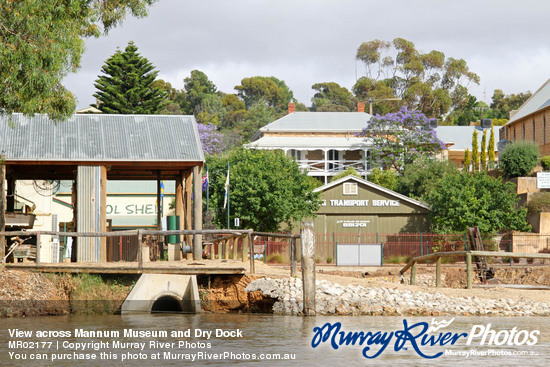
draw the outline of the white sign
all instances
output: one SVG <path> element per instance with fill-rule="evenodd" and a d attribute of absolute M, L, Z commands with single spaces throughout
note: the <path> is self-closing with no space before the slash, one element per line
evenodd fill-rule
<path fill-rule="evenodd" d="M 329 200 L 330 206 L 337 207 L 369 207 L 369 200 Z M 371 200 L 371 206 L 376 207 L 396 207 L 400 206 L 400 202 L 396 200 Z"/>
<path fill-rule="evenodd" d="M 550 172 L 537 172 L 537 188 L 540 189 L 546 189 L 550 188 Z"/>

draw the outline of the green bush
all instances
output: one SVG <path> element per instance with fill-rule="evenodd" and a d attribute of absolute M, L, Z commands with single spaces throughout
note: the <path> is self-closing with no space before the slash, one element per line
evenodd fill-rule
<path fill-rule="evenodd" d="M 502 153 L 500 159 L 500 166 L 507 177 L 511 178 L 529 175 L 538 162 L 539 151 L 538 147 L 535 143 L 526 141 L 518 141 L 520 142 L 515 142 L 507 146 Z"/>
<path fill-rule="evenodd" d="M 533 194 L 527 205 L 528 213 L 531 214 L 536 214 L 545 211 L 550 211 L 550 192 L 539 192 Z"/>
<path fill-rule="evenodd" d="M 541 165 L 544 171 L 550 171 L 550 156 L 545 156 L 541 158 Z"/>
<path fill-rule="evenodd" d="M 398 174 L 396 171 L 388 170 L 382 170 L 376 166 L 371 172 L 368 176 L 368 180 L 376 184 L 386 188 L 393 191 L 396 191 L 398 187 Z"/>

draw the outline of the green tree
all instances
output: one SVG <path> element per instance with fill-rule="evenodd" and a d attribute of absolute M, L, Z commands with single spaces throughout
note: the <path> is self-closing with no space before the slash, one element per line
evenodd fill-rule
<path fill-rule="evenodd" d="M 255 76 L 255 77 L 246 78 L 242 79 L 241 84 L 234 87 L 238 91 L 237 95 L 244 101 L 247 108 L 249 109 L 253 106 L 259 103 L 264 103 L 269 107 L 273 108 L 276 113 L 286 111 L 289 102 L 295 101 L 293 93 L 283 81 L 272 76 L 270 77 Z"/>
<path fill-rule="evenodd" d="M 469 172 L 470 170 L 471 159 L 470 158 L 470 153 L 469 149 L 466 149 L 465 152 L 463 167 L 463 171 L 465 172 Z"/>
<path fill-rule="evenodd" d="M 27 114 L 47 113 L 54 119 L 66 118 L 73 113 L 76 105 L 73 94 L 66 90 L 61 83 L 66 74 L 77 71 L 85 47 L 83 38 L 92 36 L 97 37 L 118 24 L 129 14 L 136 16 L 145 16 L 147 7 L 156 0 L 110 0 L 107 7 L 104 0 L 69 0 L 65 1 L 49 0 L 38 1 L 32 0 L 20 0 L 18 1 L 3 1 L 0 5 L 0 87 L 0 105 L 5 113 L 20 112 Z"/>
<path fill-rule="evenodd" d="M 511 178 L 525 176 L 529 175 L 538 162 L 539 152 L 538 146 L 534 142 L 528 141 L 517 141 L 506 146 L 500 156 L 499 163 L 506 177 Z"/>
<path fill-rule="evenodd" d="M 160 112 L 160 114 L 171 115 L 180 115 L 185 113 L 184 107 L 186 102 L 185 101 L 185 92 L 182 90 L 178 90 L 169 83 L 161 79 L 158 79 L 153 82 L 153 87 L 157 88 L 164 92 L 166 98 L 163 102 L 164 108 Z"/>
<path fill-rule="evenodd" d="M 449 174 L 453 174 L 457 172 L 457 166 L 448 160 L 442 161 L 429 158 L 422 158 L 412 163 L 406 164 L 401 176 L 399 176 L 399 183 L 397 191 L 404 195 L 417 199 L 422 200 L 432 191 L 437 181 Z"/>
<path fill-rule="evenodd" d="M 315 187 L 314 180 L 305 173 L 300 171 L 299 166 L 290 158 L 280 151 L 245 149 L 239 148 L 224 156 L 218 157 L 207 157 L 210 179 L 210 204 L 215 212 L 214 221 L 221 227 L 225 227 L 227 222 L 227 212 L 224 208 L 225 185 L 227 174 L 227 164 L 230 164 L 230 217 L 231 221 L 236 217 L 240 218 L 242 228 L 252 228 L 259 231 L 277 231 L 283 223 L 289 227 L 306 217 L 313 215 L 320 207 L 319 193 L 312 192 Z"/>
<path fill-rule="evenodd" d="M 487 169 L 487 161 L 486 142 L 486 130 L 484 130 L 481 142 L 480 161 L 481 166 L 481 170 L 484 171 Z"/>
<path fill-rule="evenodd" d="M 531 97 L 531 92 L 527 92 L 516 94 L 505 95 L 503 91 L 499 89 L 495 89 L 492 98 L 492 102 L 490 106 L 493 111 L 493 117 L 500 119 L 509 119 L 511 110 L 517 110 L 525 101 Z"/>
<path fill-rule="evenodd" d="M 321 112 L 345 112 L 356 111 L 357 100 L 348 89 L 334 82 L 326 82 L 322 83 L 316 83 L 311 88 L 317 91 L 314 95 L 312 99 L 313 106 L 312 107 L 314 111 Z"/>
<path fill-rule="evenodd" d="M 94 85 L 98 91 L 93 95 L 98 102 L 96 107 L 105 113 L 116 114 L 157 114 L 163 109 L 166 96 L 164 92 L 153 84 L 158 73 L 151 62 L 137 52 L 138 48 L 131 41 L 123 53 L 119 50 L 106 61 L 101 70 L 104 75 L 99 76 Z"/>
<path fill-rule="evenodd" d="M 490 136 L 487 150 L 489 169 L 493 169 L 495 165 L 495 141 L 494 128 L 492 124 L 491 129 Z"/>
<path fill-rule="evenodd" d="M 357 50 L 356 59 L 365 62 L 367 80 L 361 80 L 361 87 L 357 86 L 356 90 L 361 89 L 362 96 L 374 96 L 378 93 L 388 95 L 386 87 L 390 87 L 393 91 L 393 97 L 401 97 L 404 103 L 408 108 L 421 111 L 429 117 L 439 117 L 445 114 L 453 107 L 457 107 L 466 101 L 468 95 L 466 86 L 470 81 L 479 85 L 479 77 L 468 69 L 467 63 L 463 59 L 447 58 L 442 52 L 433 50 L 427 53 L 422 53 L 418 51 L 413 43 L 401 38 L 396 38 L 391 42 L 375 40 L 361 44 Z M 385 83 L 378 83 L 381 79 Z M 395 59 L 392 54 L 396 54 Z"/>
<path fill-rule="evenodd" d="M 217 88 L 213 82 L 209 80 L 206 74 L 199 70 L 192 70 L 189 77 L 184 78 L 184 87 L 186 94 L 186 104 L 185 108 L 187 114 L 194 114 L 196 115 L 204 110 L 203 105 L 204 99 L 211 95 L 219 95 Z"/>
<path fill-rule="evenodd" d="M 396 171 L 388 170 L 382 170 L 376 166 L 371 172 L 368 176 L 368 180 L 376 184 L 386 188 L 395 192 L 398 188 L 399 183 L 398 180 L 398 174 Z"/>
<path fill-rule="evenodd" d="M 331 182 L 335 181 L 342 178 L 346 177 L 350 175 L 362 178 L 361 176 L 354 167 L 350 167 L 345 170 L 333 176 L 330 181 Z"/>
<path fill-rule="evenodd" d="M 478 152 L 479 154 L 478 135 L 477 130 L 474 130 L 472 138 L 472 161 L 473 167 L 472 171 L 476 173 L 479 169 L 479 157 Z"/>
<path fill-rule="evenodd" d="M 505 183 L 499 178 L 490 177 L 484 172 L 471 174 L 458 172 L 446 175 L 437 182 L 430 193 L 424 198 L 431 207 L 430 215 L 432 224 L 432 230 L 437 233 L 462 233 L 472 226 L 478 226 L 482 233 L 495 233 L 500 230 L 517 230 L 524 231 L 529 229 L 526 219 L 526 208 L 518 208 L 519 199 L 516 194 L 515 184 Z"/>

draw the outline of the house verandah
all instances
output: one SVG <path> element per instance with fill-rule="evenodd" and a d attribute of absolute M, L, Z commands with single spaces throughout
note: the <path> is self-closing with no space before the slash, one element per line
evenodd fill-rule
<path fill-rule="evenodd" d="M 364 112 L 364 104 L 360 103 L 358 107 L 358 112 L 294 112 L 291 102 L 289 106 L 289 114 L 261 128 L 251 142 L 244 147 L 254 149 L 266 149 L 281 150 L 287 155 L 295 159 L 301 169 L 307 171 L 308 175 L 318 178 L 324 183 L 329 182 L 331 177 L 351 167 L 355 168 L 361 176 L 366 177 L 372 168 L 369 153 L 370 144 L 365 138 L 358 135 L 366 125 L 372 116 Z"/>

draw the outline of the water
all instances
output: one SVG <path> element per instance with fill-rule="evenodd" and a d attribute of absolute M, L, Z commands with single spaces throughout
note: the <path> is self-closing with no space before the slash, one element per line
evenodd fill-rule
<path fill-rule="evenodd" d="M 0 319 L 0 366 L 109 366 L 113 365 L 130 366 L 225 366 L 229 365 L 248 366 L 363 366 L 367 365 L 394 366 L 403 362 L 410 366 L 436 365 L 441 366 L 474 365 L 497 366 L 515 366 L 519 365 L 540 366 L 550 365 L 550 318 L 538 317 L 506 318 L 457 317 L 451 325 L 436 332 L 469 333 L 474 325 L 491 325 L 491 329 L 497 331 L 514 329 L 531 331 L 539 329 L 538 342 L 534 345 L 479 346 L 480 339 L 474 339 L 469 347 L 464 337 L 451 346 L 421 347 L 421 352 L 432 355 L 444 350 L 493 353 L 536 354 L 517 356 L 469 356 L 444 355 L 432 360 L 422 358 L 414 351 L 409 341 L 401 351 L 394 351 L 394 340 L 376 359 L 367 359 L 361 355 L 364 346 L 344 345 L 335 350 L 326 342 L 312 349 L 313 328 L 322 326 L 326 323 L 341 323 L 343 331 L 394 331 L 403 329 L 403 317 L 313 317 L 309 318 L 289 316 L 216 314 L 194 315 L 158 315 L 145 314 L 126 316 L 82 316 Z M 167 338 L 123 337 L 123 329 L 165 331 L 169 334 Z M 120 331 L 120 337 L 99 338 L 75 337 L 75 329 L 90 331 Z M 242 330 L 242 337 L 213 337 L 207 339 L 204 332 L 217 330 Z M 36 331 L 70 331 L 71 337 L 37 337 Z M 202 360 L 166 360 L 165 352 L 196 357 L 202 352 Z M 112 344 L 116 341 L 146 344 L 144 349 L 135 348 L 115 349 Z M 98 350 L 93 349 L 94 345 L 88 345 L 85 350 L 76 351 L 74 343 L 101 342 L 109 343 L 109 348 L 97 344 Z M 95 356 L 96 360 L 56 360 L 52 362 L 52 358 L 74 357 L 75 352 L 80 355 Z M 30 338 L 10 337 L 9 329 L 34 332 Z M 409 325 L 421 322 L 431 323 L 432 317 L 406 317 Z M 170 332 L 188 330 L 192 333 L 191 337 L 171 337 Z M 31 342 L 16 348 L 10 348 L 9 341 Z M 265 359 L 274 355 L 295 359 L 279 360 Z M 150 341 L 159 341 L 175 345 L 149 345 Z M 219 354 L 218 359 L 211 358 L 204 353 Z M 370 355 L 381 347 L 373 345 Z M 194 332 L 203 332 L 201 337 L 194 337 Z M 9 352 L 18 354 L 27 359 L 16 359 L 16 355 Z M 451 320 L 450 316 L 435 320 Z M 42 357 L 46 360 L 37 360 L 33 358 Z M 229 354 L 222 360 L 224 352 Z M 184 345 L 178 347 L 180 340 Z"/>

